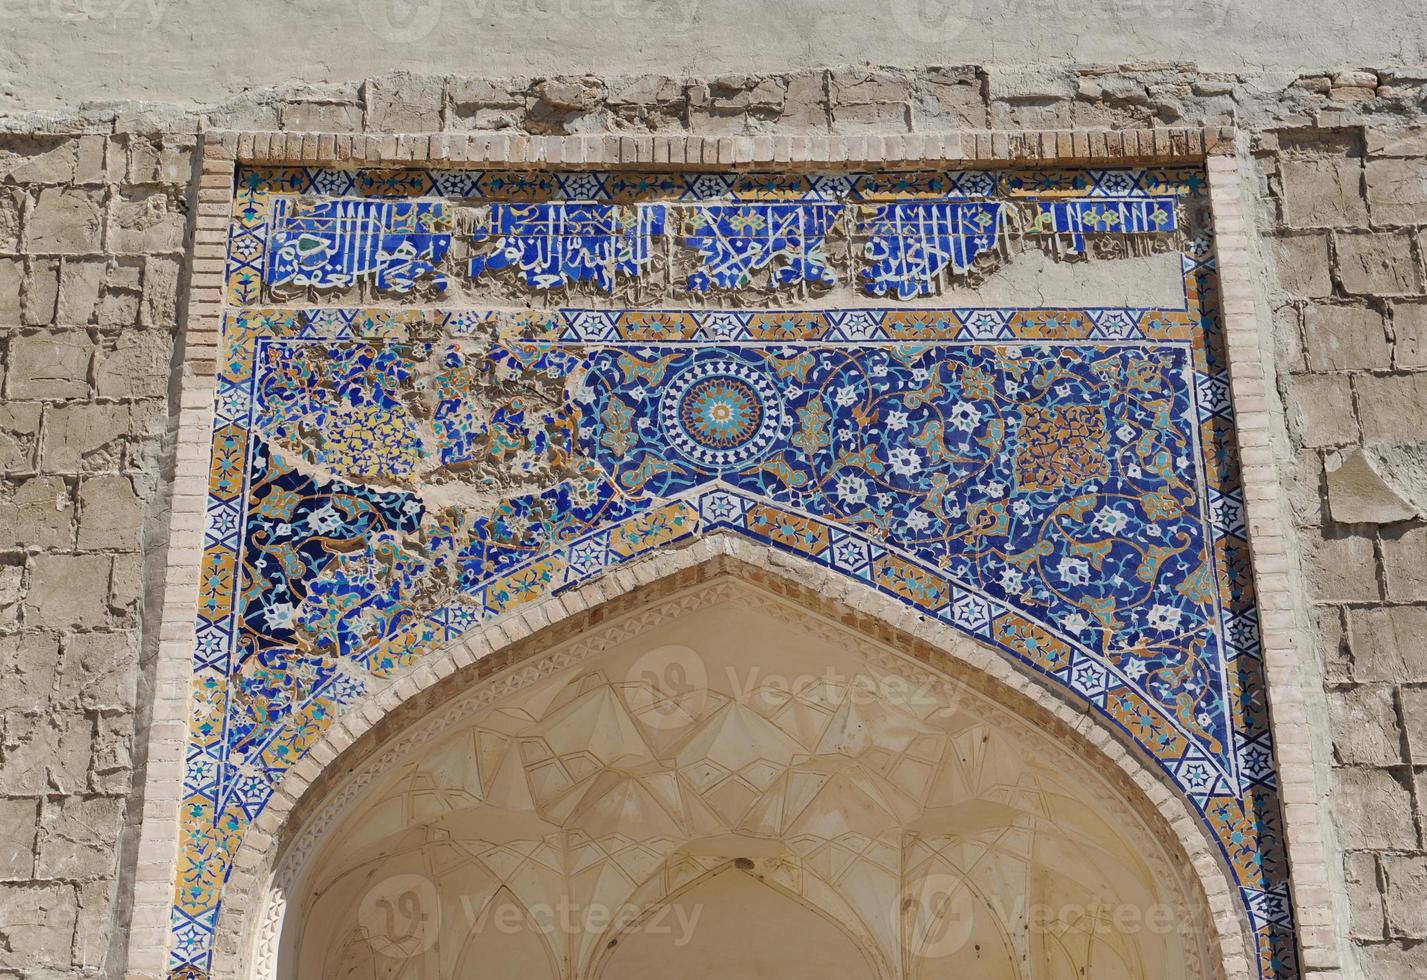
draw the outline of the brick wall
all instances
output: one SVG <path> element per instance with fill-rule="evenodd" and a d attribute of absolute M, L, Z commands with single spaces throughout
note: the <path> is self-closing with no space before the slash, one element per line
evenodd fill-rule
<path fill-rule="evenodd" d="M 143 661 L 158 639 L 144 605 L 156 603 L 162 574 L 176 337 L 195 133 L 200 126 L 350 130 L 841 132 L 1238 123 L 1251 133 L 1261 192 L 1260 229 L 1270 247 L 1274 350 L 1287 417 L 1284 469 L 1302 542 L 1310 613 L 1319 634 L 1325 688 L 1324 740 L 1331 743 L 1330 803 L 1343 846 L 1353 941 L 1374 980 L 1424 973 L 1427 931 L 1427 522 L 1427 328 L 1423 228 L 1427 223 L 1427 131 L 1420 130 L 1427 90 L 1420 79 L 1370 71 L 1301 76 L 1198 74 L 1179 68 L 1028 71 L 953 67 L 916 70 L 846 69 L 698 80 L 657 77 L 488 80 L 400 75 L 293 91 L 261 91 L 203 110 L 126 104 L 1 121 L 0 192 L 0 976 L 120 975 L 123 965 L 122 916 L 140 805 Z"/>

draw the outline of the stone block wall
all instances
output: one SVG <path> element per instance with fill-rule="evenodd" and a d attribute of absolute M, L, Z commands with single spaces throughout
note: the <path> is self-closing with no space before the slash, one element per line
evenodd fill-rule
<path fill-rule="evenodd" d="M 1427 580 L 1427 374 L 1421 351 L 1427 340 L 1427 292 L 1424 288 L 1424 228 L 1427 224 L 1427 131 L 1346 128 L 1263 133 L 1255 152 L 1264 178 L 1262 218 L 1277 257 L 1274 345 L 1294 457 L 1289 472 L 1325 682 L 1333 767 L 1328 795 L 1344 854 L 1352 936 L 1368 977 L 1420 976 L 1427 954 L 1427 869 Z"/>
<path fill-rule="evenodd" d="M 848 68 L 693 79 L 656 76 L 491 78 L 405 75 L 252 92 L 220 105 L 192 107 L 129 103 L 71 107 L 62 112 L 1 117 L 0 202 L 0 977 L 121 976 L 126 888 L 138 856 L 133 838 L 141 810 L 145 659 L 158 643 L 152 610 L 162 581 L 178 338 L 196 133 L 204 127 L 355 131 L 841 133 L 1217 124 L 1239 124 L 1256 178 L 1274 358 L 1283 417 L 1281 465 L 1302 547 L 1305 619 L 1320 655 L 1302 669 L 1324 680 L 1316 711 L 1330 768 L 1321 775 L 1341 845 L 1344 922 L 1363 976 L 1379 979 L 1427 975 L 1427 520 L 1427 73 L 1342 71 L 1308 75 L 1201 73 L 1175 66 L 1118 69 Z"/>
<path fill-rule="evenodd" d="M 154 638 L 146 632 L 144 606 L 162 572 L 169 403 L 194 136 L 79 135 L 0 138 L 0 975 L 47 977 L 98 974 L 117 963 L 123 944 L 114 926 L 138 803 L 133 792 L 143 708 L 140 662 Z"/>

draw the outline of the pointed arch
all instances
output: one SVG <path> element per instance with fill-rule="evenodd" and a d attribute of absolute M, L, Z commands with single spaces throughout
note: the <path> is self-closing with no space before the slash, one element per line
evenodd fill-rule
<path fill-rule="evenodd" d="M 543 653 L 597 625 L 630 621 L 659 602 L 677 603 L 682 591 L 727 575 L 905 653 L 926 666 L 982 692 L 1091 762 L 1193 876 L 1200 913 L 1211 931 L 1214 973 L 1229 978 L 1249 977 L 1254 946 L 1233 897 L 1233 877 L 1220 850 L 1189 805 L 1145 752 L 1067 688 L 1036 678 L 989 646 L 924 616 L 859 581 L 739 537 L 714 534 L 631 564 L 580 588 L 517 608 L 424 660 L 419 666 L 375 691 L 327 731 L 288 773 L 270 804 L 238 846 L 217 923 L 214 978 L 262 977 L 277 955 L 287 884 L 279 872 L 301 867 L 323 835 L 387 760 L 409 750 L 416 741 L 413 725 L 438 722 L 442 713 L 474 709 L 452 704 L 462 691 L 480 692 L 486 704 L 534 673 L 560 668 Z"/>
<path fill-rule="evenodd" d="M 475 968 L 478 963 L 485 967 L 487 975 L 499 977 L 519 977 L 523 980 L 559 980 L 560 974 L 555 956 L 538 922 L 508 887 L 502 886 L 488 901 L 471 926 L 470 934 L 455 961 L 455 977 L 479 977 Z M 504 924 L 512 920 L 507 911 L 516 912 L 514 928 Z"/>

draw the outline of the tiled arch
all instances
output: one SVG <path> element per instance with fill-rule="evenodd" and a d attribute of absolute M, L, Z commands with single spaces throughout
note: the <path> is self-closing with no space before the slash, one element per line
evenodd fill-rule
<path fill-rule="evenodd" d="M 680 592 L 728 575 L 909 655 L 937 671 L 984 692 L 1091 763 L 1120 791 L 1120 799 L 1152 827 L 1170 854 L 1181 858 L 1202 899 L 1203 917 L 1213 924 L 1209 944 L 1216 961 L 1206 965 L 1206 975 L 1236 980 L 1253 976 L 1248 921 L 1236 907 L 1233 879 L 1214 840 L 1147 754 L 1063 687 L 1031 679 L 988 645 L 915 612 L 863 583 L 725 531 L 640 560 L 604 578 L 514 610 L 425 658 L 419 668 L 372 692 L 320 738 L 303 761 L 292 767 L 236 852 L 216 928 L 213 978 L 220 980 L 254 980 L 270 975 L 282 922 L 283 901 L 273 887 L 276 873 L 296 870 L 376 774 L 409 749 L 415 728 L 440 728 L 442 714 L 455 701 L 476 691 L 493 697 L 525 676 L 552 646 L 607 622 L 654 607 Z"/>
<path fill-rule="evenodd" d="M 1192 165 L 1206 170 L 1221 268 L 1223 328 L 1244 478 L 1244 502 L 1262 618 L 1262 655 L 1274 740 L 1280 748 L 1278 786 L 1283 808 L 1282 840 L 1291 866 L 1301 960 L 1267 968 L 1274 976 L 1328 975 L 1337 971 L 1322 830 L 1303 701 L 1298 689 L 1296 631 L 1270 439 L 1273 424 L 1248 271 L 1253 264 L 1240 198 L 1232 130 L 1151 130 L 1116 133 L 974 133 L 888 137 L 742 139 L 683 137 L 511 137 L 480 134 L 432 136 L 208 133 L 197 203 L 192 285 L 185 335 L 186 365 L 169 565 L 147 770 L 143 829 L 128 970 L 135 976 L 162 977 L 174 938 L 170 917 L 176 874 L 175 852 L 183 848 L 182 775 L 192 689 L 194 593 L 201 559 L 216 363 L 221 356 L 225 277 L 223 259 L 236 163 L 338 167 L 478 167 L 487 160 L 534 170 L 663 167 L 697 170 L 780 167 L 790 172 L 855 167 L 901 169 L 928 163 L 955 167 Z M 1293 923 L 1278 923 L 1279 948 L 1294 946 Z M 178 975 L 205 975 L 185 965 Z"/>

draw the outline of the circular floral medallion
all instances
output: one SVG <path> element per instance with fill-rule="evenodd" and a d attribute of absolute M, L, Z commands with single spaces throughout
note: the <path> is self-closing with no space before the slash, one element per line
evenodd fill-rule
<path fill-rule="evenodd" d="M 704 469 L 717 470 L 733 469 L 757 460 L 771 448 L 783 427 L 783 413 L 780 399 L 770 379 L 755 366 L 741 360 L 722 358 L 696 362 L 675 376 L 659 403 L 660 422 L 670 444 L 683 457 Z"/>
<path fill-rule="evenodd" d="M 689 389 L 680 405 L 681 422 L 691 438 L 705 448 L 727 450 L 744 444 L 756 433 L 762 418 L 762 407 L 753 389 L 743 381 L 729 376 L 703 379 Z"/>

